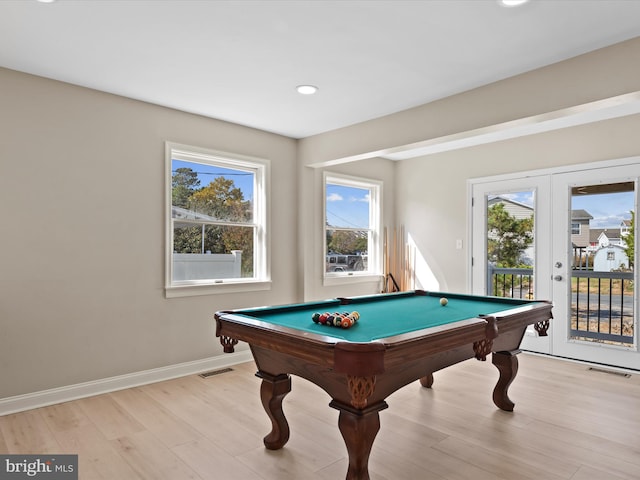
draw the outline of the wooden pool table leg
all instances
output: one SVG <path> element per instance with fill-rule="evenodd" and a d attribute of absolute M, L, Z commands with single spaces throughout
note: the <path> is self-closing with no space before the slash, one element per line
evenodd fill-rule
<path fill-rule="evenodd" d="M 433 384 L 434 380 L 433 373 L 432 374 L 431 372 L 426 375 L 425 376 L 420 378 L 420 382 L 423 387 L 427 388 L 431 388 Z"/>
<path fill-rule="evenodd" d="M 500 376 L 493 392 L 493 400 L 496 406 L 505 411 L 513 411 L 515 404 L 508 398 L 508 389 L 517 374 L 518 368 L 518 360 L 516 355 L 521 352 L 517 348 L 516 350 L 495 352 L 492 355 L 492 363 L 498 368 Z"/>
<path fill-rule="evenodd" d="M 288 441 L 290 434 L 289 425 L 282 408 L 282 403 L 284 398 L 291 390 L 291 377 L 287 374 L 282 374 L 274 376 L 260 371 L 255 375 L 262 379 L 260 391 L 262 404 L 272 423 L 272 431 L 263 439 L 266 449 L 275 450 L 282 448 Z"/>
<path fill-rule="evenodd" d="M 379 411 L 387 407 L 386 401 L 362 410 L 357 410 L 344 406 L 338 402 L 332 401 L 330 406 L 339 410 L 339 419 L 338 423 L 339 429 L 343 437 L 348 453 L 349 463 L 346 480 L 369 480 L 368 464 L 369 458 L 374 440 L 380 428 Z"/>

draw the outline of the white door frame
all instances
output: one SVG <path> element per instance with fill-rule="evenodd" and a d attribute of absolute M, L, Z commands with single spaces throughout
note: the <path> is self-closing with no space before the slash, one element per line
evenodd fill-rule
<path fill-rule="evenodd" d="M 638 322 L 635 320 L 634 337 L 634 347 L 627 347 L 574 340 L 570 339 L 568 319 L 571 307 L 571 258 L 572 252 L 570 248 L 571 216 L 571 188 L 573 187 L 633 181 L 635 185 L 636 196 L 634 202 L 634 210 L 638 212 L 638 182 L 640 178 L 640 161 L 639 163 L 586 170 L 581 171 L 579 176 L 572 173 L 555 174 L 552 178 L 552 195 L 554 202 L 552 253 L 554 263 L 561 263 L 562 267 L 554 270 L 554 276 L 559 275 L 553 282 L 554 316 L 559 318 L 554 323 L 555 330 L 552 349 L 554 355 L 624 368 L 640 370 L 640 353 L 638 349 Z M 634 284 L 634 317 L 638 318 L 638 287 L 637 280 Z M 637 277 L 637 267 L 635 272 Z"/>
<path fill-rule="evenodd" d="M 627 168 L 640 167 L 640 156 L 544 169 L 467 180 L 467 193 L 471 207 L 468 216 L 468 241 L 471 266 L 468 282 L 468 291 L 478 294 L 486 294 L 486 234 L 478 233 L 480 227 L 486 230 L 486 219 L 477 215 L 486 215 L 485 192 L 498 191 L 521 191 L 520 186 L 533 185 L 536 177 L 548 176 L 549 194 L 547 207 L 537 202 L 535 223 L 537 231 L 540 222 L 547 227 L 548 237 L 544 236 L 544 232 L 536 231 L 536 297 L 542 299 L 541 294 L 548 291 L 550 300 L 554 303 L 554 318 L 549 333 L 551 340 L 546 351 L 535 342 L 533 348 L 528 348 L 533 332 L 528 331 L 523 341 L 523 348 L 559 356 L 640 370 L 640 352 L 628 349 L 600 346 L 600 350 L 605 352 L 604 361 L 598 345 L 580 345 L 570 344 L 567 333 L 568 329 L 567 306 L 568 295 L 567 282 L 552 280 L 557 274 L 566 279 L 569 272 L 554 267 L 557 261 L 569 266 L 567 248 L 567 228 L 570 228 L 569 197 L 567 192 L 559 199 L 558 187 L 553 188 L 553 178 L 568 178 L 567 174 L 588 179 L 590 174 L 608 178 L 607 182 L 612 183 L 626 176 L 619 173 Z M 634 311 L 636 316 L 640 315 L 637 282 L 636 286 Z M 640 329 L 636 321 L 635 336 L 637 346 L 640 342 Z M 640 207 L 637 194 L 636 199 L 636 213 Z M 545 259 L 538 257 L 545 252 L 549 253 Z M 565 203 L 561 206 L 556 203 L 564 198 Z M 474 194 L 478 197 L 475 201 L 482 205 L 474 205 Z M 636 238 L 636 251 L 640 242 Z M 538 190 L 538 200 L 542 191 Z M 557 210 L 566 214 L 557 214 Z M 546 237 L 548 243 L 543 246 Z"/>
<path fill-rule="evenodd" d="M 471 218 L 472 244 L 471 293 L 479 295 L 487 295 L 487 235 L 486 226 L 487 196 L 527 191 L 535 191 L 534 214 L 534 291 L 537 300 L 551 300 L 551 293 L 550 270 L 551 260 L 550 237 L 551 227 L 550 180 L 549 175 L 530 175 L 525 177 L 472 183 L 472 211 Z M 539 337 L 532 326 L 526 332 L 522 344 L 523 349 L 544 353 L 551 353 L 550 337 Z"/>

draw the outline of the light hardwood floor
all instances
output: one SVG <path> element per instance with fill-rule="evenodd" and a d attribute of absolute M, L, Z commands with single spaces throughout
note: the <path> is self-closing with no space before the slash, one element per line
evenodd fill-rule
<path fill-rule="evenodd" d="M 521 353 L 519 373 L 509 392 L 516 406 L 513 414 L 497 410 L 490 397 L 498 372 L 489 362 L 468 361 L 436 373 L 433 390 L 425 389 L 416 381 L 388 398 L 389 408 L 381 412 L 381 429 L 374 444 L 369 465 L 372 480 L 518 480 L 601 480 L 640 479 L 640 375 L 624 377 L 590 370 L 585 365 Z M 337 412 L 328 406 L 329 398 L 320 388 L 294 376 L 292 390 L 283 403 L 291 429 L 291 441 L 280 451 L 267 451 L 261 442 L 271 426 L 259 400 L 259 379 L 255 377 L 253 363 L 234 366 L 233 371 L 206 378 L 191 376 L 0 417 L 0 453 L 79 453 L 79 479 L 158 480 L 204 479 L 227 480 L 343 480 L 347 470 L 346 450 L 337 427 Z"/>

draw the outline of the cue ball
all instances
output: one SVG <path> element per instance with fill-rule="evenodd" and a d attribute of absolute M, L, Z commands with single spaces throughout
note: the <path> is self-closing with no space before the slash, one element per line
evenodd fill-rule
<path fill-rule="evenodd" d="M 440 303 L 442 306 L 446 306 L 448 303 L 448 302 L 447 298 L 444 298 L 444 297 L 440 299 Z"/>

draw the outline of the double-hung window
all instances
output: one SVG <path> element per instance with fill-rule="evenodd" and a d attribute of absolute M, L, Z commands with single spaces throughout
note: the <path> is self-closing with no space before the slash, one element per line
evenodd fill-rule
<path fill-rule="evenodd" d="M 325 279 L 344 277 L 361 277 L 381 274 L 381 223 L 382 183 L 378 181 L 335 174 L 325 172 L 324 177 L 325 202 L 324 217 L 324 249 Z"/>
<path fill-rule="evenodd" d="M 166 148 L 167 160 L 167 221 L 166 293 L 171 296 L 264 289 L 269 280 L 267 253 L 267 193 L 268 165 L 267 161 L 169 143 Z"/>

